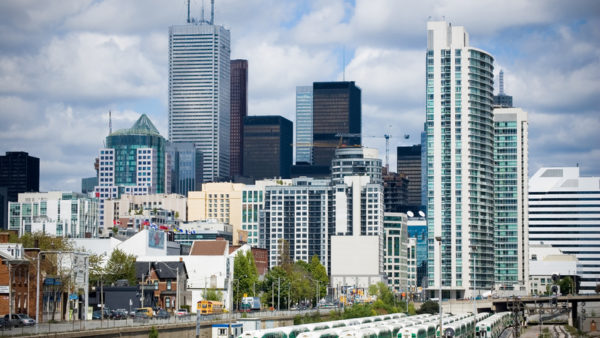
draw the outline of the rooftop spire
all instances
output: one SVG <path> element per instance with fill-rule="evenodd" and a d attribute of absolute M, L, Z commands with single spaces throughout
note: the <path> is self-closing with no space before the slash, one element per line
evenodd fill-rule
<path fill-rule="evenodd" d="M 504 75 L 503 70 L 500 70 L 499 75 L 499 95 L 504 95 Z"/>

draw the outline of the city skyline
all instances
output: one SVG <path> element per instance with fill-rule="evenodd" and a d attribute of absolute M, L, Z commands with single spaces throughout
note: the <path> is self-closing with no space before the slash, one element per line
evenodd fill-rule
<path fill-rule="evenodd" d="M 423 112 L 426 39 L 424 31 L 428 19 L 444 19 L 469 30 L 471 43 L 495 56 L 496 95 L 499 69 L 504 69 L 506 94 L 513 96 L 515 106 L 528 111 L 530 123 L 530 174 L 545 166 L 580 166 L 584 176 L 597 175 L 600 162 L 598 103 L 600 60 L 599 4 L 589 1 L 574 4 L 536 1 L 501 3 L 466 2 L 454 7 L 434 0 L 409 9 L 392 1 L 278 2 L 273 0 L 248 2 L 216 1 L 215 24 L 227 26 L 231 33 L 231 58 L 247 59 L 249 64 L 249 115 L 280 115 L 295 121 L 295 87 L 313 82 L 339 80 L 354 81 L 363 91 L 363 136 L 384 134 L 380 127 L 392 123 L 392 136 L 410 135 L 410 139 L 392 138 L 390 163 L 395 164 L 395 146 L 418 144 L 425 116 Z M 148 114 L 164 137 L 168 137 L 168 26 L 185 24 L 186 14 L 185 0 L 172 4 L 159 0 L 152 2 L 55 2 L 31 5 L 15 1 L 2 4 L 0 51 L 0 151 L 24 151 L 40 159 L 40 190 L 79 190 L 81 177 L 93 176 L 93 161 L 108 132 L 108 111 L 113 110 L 113 131 L 129 126 L 142 114 Z M 362 142 L 384 154 L 384 139 L 364 137 Z M 192 16 L 199 18 L 201 1 L 192 1 Z M 481 15 L 483 7 L 491 15 Z"/>

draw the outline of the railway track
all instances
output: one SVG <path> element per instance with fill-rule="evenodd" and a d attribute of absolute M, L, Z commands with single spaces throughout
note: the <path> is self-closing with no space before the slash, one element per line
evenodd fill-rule
<path fill-rule="evenodd" d="M 559 325 L 553 325 L 552 328 L 553 337 L 562 338 L 569 338 L 571 337 L 569 333 L 565 330 L 563 326 Z"/>

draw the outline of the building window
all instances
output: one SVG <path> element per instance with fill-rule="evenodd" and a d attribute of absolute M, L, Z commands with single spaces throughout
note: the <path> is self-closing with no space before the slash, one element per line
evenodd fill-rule
<path fill-rule="evenodd" d="M 165 300 L 165 306 L 166 308 L 170 308 L 171 306 L 170 297 L 166 297 Z"/>
<path fill-rule="evenodd" d="M 172 282 L 171 280 L 167 280 L 167 290 L 171 290 L 172 288 Z"/>
<path fill-rule="evenodd" d="M 160 281 L 156 280 L 154 282 L 154 289 L 157 290 L 159 289 L 159 282 Z"/>

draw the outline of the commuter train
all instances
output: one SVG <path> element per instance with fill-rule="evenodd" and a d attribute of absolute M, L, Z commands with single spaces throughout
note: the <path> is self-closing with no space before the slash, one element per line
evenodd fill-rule
<path fill-rule="evenodd" d="M 237 338 L 434 338 L 439 337 L 439 315 L 424 315 L 406 316 L 402 313 L 350 319 L 259 330 L 245 332 Z M 442 314 L 442 328 L 445 334 L 450 329 L 453 333 L 453 337 L 460 338 L 473 337 L 475 331 L 476 337 L 489 338 L 497 338 L 505 328 L 509 326 L 511 321 L 511 313 L 505 312 L 492 315 L 488 313 L 455 315 L 447 314 Z"/>

